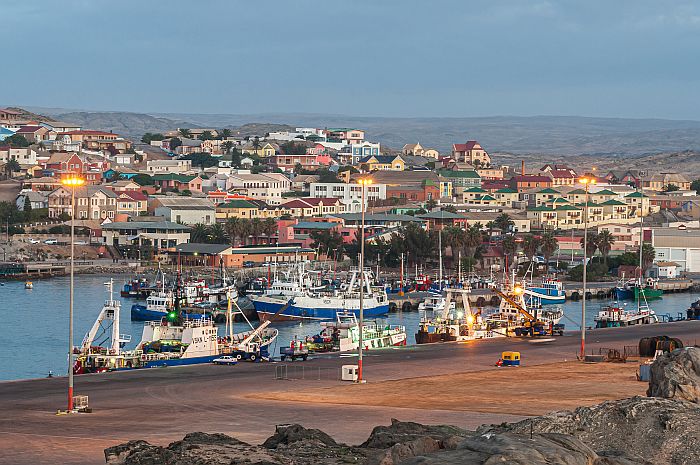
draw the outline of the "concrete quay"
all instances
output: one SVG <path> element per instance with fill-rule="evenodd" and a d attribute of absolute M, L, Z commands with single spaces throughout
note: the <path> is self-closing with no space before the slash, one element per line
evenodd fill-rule
<path fill-rule="evenodd" d="M 166 444 L 192 431 L 222 432 L 252 443 L 259 443 L 273 433 L 276 424 L 295 422 L 322 429 L 341 442 L 361 443 L 375 425 L 389 423 L 391 418 L 428 423 L 444 423 L 473 428 L 485 423 L 497 423 L 524 418 L 496 406 L 486 411 L 465 404 L 456 411 L 439 402 L 440 392 L 429 392 L 439 401 L 419 408 L 413 405 L 384 406 L 373 404 L 371 395 L 363 398 L 363 393 L 385 381 L 393 381 L 390 394 L 400 398 L 402 386 L 417 377 L 468 374 L 486 379 L 503 350 L 521 351 L 524 365 L 532 367 L 575 359 L 580 346 L 580 334 L 572 332 L 551 342 L 538 343 L 527 339 L 502 339 L 393 348 L 369 353 L 365 359 L 366 385 L 353 385 L 336 380 L 341 365 L 355 363 L 355 356 L 324 355 L 293 363 L 241 363 L 234 367 L 207 365 L 140 370 L 76 377 L 76 394 L 88 395 L 94 413 L 56 416 L 56 410 L 66 408 L 66 378 L 26 380 L 0 383 L 0 464 L 39 464 L 43 463 L 98 464 L 104 461 L 102 449 L 132 439 L 144 439 L 157 444 Z M 641 336 L 667 335 L 680 338 L 687 344 L 700 343 L 700 320 L 633 327 L 595 330 L 587 332 L 588 352 L 596 352 L 601 348 L 618 348 L 637 345 Z M 273 393 L 277 395 L 323 388 L 334 390 L 352 385 L 358 401 L 351 404 L 261 399 L 260 394 Z M 290 375 L 303 367 L 305 380 L 275 380 L 275 372 L 285 365 Z M 498 388 L 485 381 L 480 390 L 493 394 Z M 519 377 L 512 376 L 512 391 L 518 389 Z M 561 388 L 568 389 L 564 378 Z M 582 405 L 591 399 L 581 398 Z"/>

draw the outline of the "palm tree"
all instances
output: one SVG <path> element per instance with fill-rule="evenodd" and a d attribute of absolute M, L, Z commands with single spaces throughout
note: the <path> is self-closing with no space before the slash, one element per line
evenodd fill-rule
<path fill-rule="evenodd" d="M 21 168 L 19 164 L 15 158 L 10 158 L 7 162 L 5 166 L 5 170 L 6 170 L 8 177 L 10 177 L 11 178 L 13 173 L 21 170 Z"/>
<path fill-rule="evenodd" d="M 464 245 L 467 251 L 469 258 L 474 259 L 476 250 L 478 246 L 482 244 L 482 239 L 481 228 L 477 223 L 468 227 L 465 232 L 464 241 Z"/>
<path fill-rule="evenodd" d="M 607 230 L 603 230 L 598 234 L 596 236 L 596 244 L 598 249 L 603 257 L 603 262 L 607 267 L 607 259 L 610 252 L 615 242 L 614 236 Z"/>
<path fill-rule="evenodd" d="M 653 246 L 649 243 L 643 243 L 642 250 L 642 267 L 645 272 L 653 262 L 656 256 L 655 250 Z"/>
<path fill-rule="evenodd" d="M 504 233 L 509 232 L 514 223 L 508 214 L 502 213 L 493 221 L 494 225 Z"/>
<path fill-rule="evenodd" d="M 587 258 L 592 258 L 597 250 L 598 247 L 597 242 L 597 234 L 588 234 L 588 243 L 586 247 L 584 247 L 584 237 L 580 241 L 581 248 L 584 249 L 584 256 Z"/>
<path fill-rule="evenodd" d="M 189 129 L 185 128 L 179 128 L 178 131 L 181 137 L 190 138 L 191 136 L 191 132 Z"/>
<path fill-rule="evenodd" d="M 523 250 L 527 258 L 532 259 L 536 254 L 541 244 L 541 241 L 539 237 L 530 234 L 525 236 L 523 240 Z"/>
<path fill-rule="evenodd" d="M 278 230 L 277 225 L 277 221 L 273 218 L 266 218 L 263 222 L 262 228 L 264 233 L 268 236 L 268 244 L 271 244 L 273 236 L 277 233 Z"/>
<path fill-rule="evenodd" d="M 229 154 L 231 151 L 233 147 L 233 142 L 229 141 L 226 141 L 221 144 L 221 148 L 224 153 L 225 154 Z"/>
<path fill-rule="evenodd" d="M 258 238 L 262 232 L 263 231 L 262 226 L 263 228 L 262 221 L 258 218 L 253 218 L 250 222 L 250 233 L 253 237 L 253 244 L 257 244 Z"/>
<path fill-rule="evenodd" d="M 517 252 L 518 248 L 518 244 L 513 236 L 508 236 L 504 237 L 502 241 L 502 247 L 504 255 L 507 260 L 509 265 L 512 265 L 513 258 Z M 510 270 L 507 267 L 506 271 Z"/>
<path fill-rule="evenodd" d="M 230 129 L 226 128 L 223 129 L 219 131 L 219 135 L 222 139 L 226 139 L 232 136 L 232 132 Z"/>
<path fill-rule="evenodd" d="M 431 211 L 437 206 L 437 202 L 434 199 L 430 199 L 426 202 L 425 207 L 425 208 L 427 211 Z"/>
<path fill-rule="evenodd" d="M 228 242 L 228 235 L 226 229 L 222 223 L 215 223 L 209 227 L 209 239 L 210 243 L 219 244 L 223 244 Z"/>
<path fill-rule="evenodd" d="M 546 231 L 541 237 L 540 249 L 545 259 L 545 262 L 549 263 L 550 257 L 559 249 L 558 242 L 554 235 L 552 231 Z"/>
<path fill-rule="evenodd" d="M 207 226 L 200 223 L 196 223 L 192 228 L 190 232 L 190 241 L 194 243 L 208 243 L 209 232 Z"/>
<path fill-rule="evenodd" d="M 241 221 L 239 231 L 239 235 L 242 241 L 242 245 L 247 245 L 248 241 L 248 237 L 251 233 L 252 228 L 251 227 L 251 221 L 246 219 L 242 220 Z"/>
<path fill-rule="evenodd" d="M 241 228 L 241 219 L 237 217 L 232 217 L 227 220 L 225 227 L 228 236 L 230 240 L 231 245 L 234 246 L 236 245 L 236 239 L 240 236 Z"/>

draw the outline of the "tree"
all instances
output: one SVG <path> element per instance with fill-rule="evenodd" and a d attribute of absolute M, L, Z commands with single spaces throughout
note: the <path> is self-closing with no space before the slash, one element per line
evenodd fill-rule
<path fill-rule="evenodd" d="M 504 233 L 509 232 L 514 224 L 513 220 L 512 220 L 508 214 L 502 213 L 494 220 L 494 224 L 496 228 L 500 229 Z"/>
<path fill-rule="evenodd" d="M 200 223 L 196 223 L 192 228 L 190 232 L 190 241 L 194 243 L 208 243 L 208 233 L 207 226 Z"/>
<path fill-rule="evenodd" d="M 267 235 L 268 239 L 268 244 L 271 244 L 273 236 L 277 234 L 278 229 L 277 222 L 274 218 L 267 218 L 263 221 L 262 228 L 263 232 Z"/>
<path fill-rule="evenodd" d="M 233 148 L 233 142 L 231 141 L 226 141 L 221 144 L 221 148 L 224 154 L 229 154 Z"/>
<path fill-rule="evenodd" d="M 191 133 L 190 129 L 186 128 L 180 128 L 179 127 L 178 132 L 182 137 L 187 138 L 191 138 Z"/>
<path fill-rule="evenodd" d="M 195 152 L 182 157 L 182 159 L 187 160 L 191 160 L 193 166 L 198 166 L 202 168 L 202 169 L 219 165 L 218 164 L 218 159 L 214 157 L 210 154 L 205 152 Z"/>
<path fill-rule="evenodd" d="M 207 130 L 208 131 L 203 131 L 198 138 L 199 140 L 204 141 L 209 140 L 213 140 L 214 138 L 212 132 Z"/>
<path fill-rule="evenodd" d="M 580 243 L 581 247 L 584 251 L 584 255 L 588 258 L 592 258 L 597 250 L 598 247 L 597 242 L 597 234 L 588 234 L 588 243 L 584 248 L 584 238 L 581 238 Z"/>
<path fill-rule="evenodd" d="M 19 164 L 15 158 L 10 158 L 7 162 L 5 166 L 5 169 L 9 177 L 12 177 L 13 173 L 21 170 L 21 168 Z"/>
<path fill-rule="evenodd" d="M 251 143 L 251 144 L 253 148 L 257 155 L 257 151 L 261 148 L 261 145 L 260 138 L 257 136 L 256 135 Z"/>
<path fill-rule="evenodd" d="M 136 183 L 142 186 L 154 185 L 154 180 L 151 176 L 146 174 L 141 173 L 132 177 L 131 180 Z"/>
<path fill-rule="evenodd" d="M 12 147 L 19 148 L 23 148 L 31 146 L 29 142 L 26 138 L 19 134 L 14 134 L 4 139 L 3 143 Z"/>
<path fill-rule="evenodd" d="M 331 256 L 342 257 L 344 244 L 342 235 L 336 231 L 326 230 L 312 231 L 310 236 L 313 240 L 312 247 L 319 250 L 319 252 L 323 253 L 327 256 Z"/>
<path fill-rule="evenodd" d="M 182 142 L 180 138 L 175 137 L 169 140 L 169 147 L 171 152 L 175 152 L 176 148 L 182 146 Z"/>
<path fill-rule="evenodd" d="M 302 155 L 306 153 L 306 146 L 302 143 L 296 143 L 292 141 L 288 141 L 281 145 L 280 148 L 283 153 L 289 155 Z"/>
<path fill-rule="evenodd" d="M 541 240 L 540 249 L 544 258 L 547 263 L 549 263 L 549 260 L 554 253 L 559 248 L 558 243 L 552 231 L 547 231 L 542 235 Z"/>
<path fill-rule="evenodd" d="M 231 129 L 225 128 L 218 131 L 218 132 L 221 139 L 226 139 L 232 136 L 232 132 Z"/>
<path fill-rule="evenodd" d="M 643 271 L 646 271 L 651 265 L 654 262 L 656 255 L 654 247 L 649 243 L 643 243 L 642 250 L 642 265 Z"/>
<path fill-rule="evenodd" d="M 603 262 L 607 268 L 608 262 L 608 256 L 615 242 L 614 236 L 607 230 L 603 230 L 598 234 L 596 236 L 596 244 L 599 251 L 600 251 L 603 258 Z"/>
<path fill-rule="evenodd" d="M 535 256 L 541 245 L 541 240 L 539 237 L 530 234 L 528 235 L 524 236 L 522 246 L 524 253 L 527 258 L 531 259 Z"/>
<path fill-rule="evenodd" d="M 691 190 L 695 190 L 697 194 L 700 194 L 700 179 L 699 179 L 692 181 L 692 182 L 690 186 Z"/>
<path fill-rule="evenodd" d="M 320 177 L 318 182 L 323 183 L 336 183 L 340 181 L 336 173 L 325 168 L 320 169 L 315 173 Z"/>
<path fill-rule="evenodd" d="M 27 195 L 25 195 L 24 200 L 23 210 L 24 214 L 24 221 L 26 222 L 30 222 L 32 218 L 32 207 L 31 202 Z"/>
<path fill-rule="evenodd" d="M 442 211 L 444 211 L 452 213 L 457 213 L 457 208 L 453 205 L 445 205 L 442 207 Z"/>
<path fill-rule="evenodd" d="M 465 232 L 464 239 L 464 245 L 466 249 L 469 258 L 474 259 L 477 248 L 482 244 L 483 237 L 481 233 L 480 225 L 475 224 L 468 227 Z"/>
<path fill-rule="evenodd" d="M 437 206 L 437 202 L 433 199 L 429 199 L 425 204 L 425 209 L 429 211 L 431 211 Z"/>
<path fill-rule="evenodd" d="M 513 236 L 510 235 L 503 238 L 501 246 L 505 257 L 509 266 L 512 265 L 513 259 L 518 249 L 518 244 Z M 508 271 L 509 267 L 505 270 Z"/>
<path fill-rule="evenodd" d="M 210 243 L 219 244 L 224 244 L 229 242 L 227 232 L 223 224 L 219 223 L 216 223 L 208 227 L 208 238 Z"/>
<path fill-rule="evenodd" d="M 664 185 L 662 192 L 672 192 L 680 190 L 679 186 L 678 186 L 674 184 L 669 184 L 665 186 Z"/>
<path fill-rule="evenodd" d="M 149 144 L 153 141 L 161 141 L 165 139 L 165 135 L 158 133 L 153 133 L 147 132 L 142 136 L 141 141 L 144 143 Z"/>
<path fill-rule="evenodd" d="M 227 220 L 225 226 L 228 238 L 229 237 L 231 245 L 234 246 L 236 245 L 236 239 L 240 237 L 242 229 L 242 220 L 237 217 L 232 217 Z"/>

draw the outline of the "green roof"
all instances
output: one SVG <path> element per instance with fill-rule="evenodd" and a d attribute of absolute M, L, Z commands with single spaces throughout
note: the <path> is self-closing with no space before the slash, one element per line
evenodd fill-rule
<path fill-rule="evenodd" d="M 463 192 L 479 193 L 483 193 L 487 192 L 487 191 L 480 187 L 474 187 L 467 189 Z"/>
<path fill-rule="evenodd" d="M 519 193 L 515 190 L 510 188 L 504 188 L 497 190 L 496 193 Z"/>
<path fill-rule="evenodd" d="M 613 206 L 627 205 L 627 204 L 616 199 L 611 199 L 609 200 L 604 202 L 600 205 Z"/>
<path fill-rule="evenodd" d="M 542 193 L 543 194 L 560 194 L 560 192 L 551 188 L 546 188 L 542 190 L 537 192 L 538 194 Z"/>
<path fill-rule="evenodd" d="M 470 170 L 472 171 L 460 171 L 444 170 L 440 170 L 439 173 L 441 176 L 455 178 L 476 178 L 480 179 L 479 175 L 476 171 Z"/>
<path fill-rule="evenodd" d="M 553 206 L 553 210 L 561 210 L 568 211 L 575 210 L 577 211 L 581 209 L 571 205 L 560 205 L 562 206 L 557 206 L 554 208 Z"/>
<path fill-rule="evenodd" d="M 536 207 L 531 207 L 527 208 L 527 211 L 536 211 L 534 212 L 541 211 L 554 211 L 554 210 L 551 206 L 547 206 L 544 205 Z"/>
<path fill-rule="evenodd" d="M 567 199 L 563 198 L 556 198 L 549 201 L 553 204 L 560 203 L 569 203 L 569 201 Z"/>
<path fill-rule="evenodd" d="M 475 200 L 486 201 L 495 201 L 496 199 L 490 195 L 487 194 L 476 198 Z"/>
<path fill-rule="evenodd" d="M 253 209 L 258 207 L 256 205 L 248 201 L 240 199 L 235 199 L 219 205 L 218 204 L 217 208 L 249 208 Z"/>
<path fill-rule="evenodd" d="M 593 193 L 592 195 L 616 195 L 618 194 L 608 189 L 605 189 L 598 192 Z"/>
<path fill-rule="evenodd" d="M 567 194 L 585 194 L 585 190 L 583 189 L 575 189 L 571 191 Z"/>
<path fill-rule="evenodd" d="M 637 191 L 638 192 L 633 192 L 625 196 L 627 198 L 633 198 L 648 197 L 648 196 L 641 193 Z"/>
<path fill-rule="evenodd" d="M 603 205 L 594 202 L 588 201 L 590 202 L 587 202 L 587 206 L 588 208 L 595 207 L 600 207 Z M 586 204 L 585 202 L 580 202 L 582 203 L 577 203 L 576 206 L 583 208 Z"/>

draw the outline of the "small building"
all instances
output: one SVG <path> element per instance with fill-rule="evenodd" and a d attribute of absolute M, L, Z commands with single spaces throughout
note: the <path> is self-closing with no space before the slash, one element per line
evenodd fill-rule
<path fill-rule="evenodd" d="M 648 275 L 653 278 L 677 278 L 679 275 L 679 267 L 678 263 L 670 261 L 660 261 L 652 264 L 648 272 Z"/>
<path fill-rule="evenodd" d="M 180 244 L 189 242 L 190 236 L 190 227 L 169 221 L 132 221 L 128 222 L 115 222 L 102 225 L 102 234 L 107 245 L 118 247 L 144 247 L 148 246 L 158 249 L 172 248 Z"/>
<path fill-rule="evenodd" d="M 216 211 L 214 206 L 209 200 L 205 199 L 186 197 L 158 197 L 153 202 L 153 213 L 157 216 L 163 216 L 168 221 L 187 224 L 203 224 L 207 225 L 215 223 L 216 217 Z"/>

